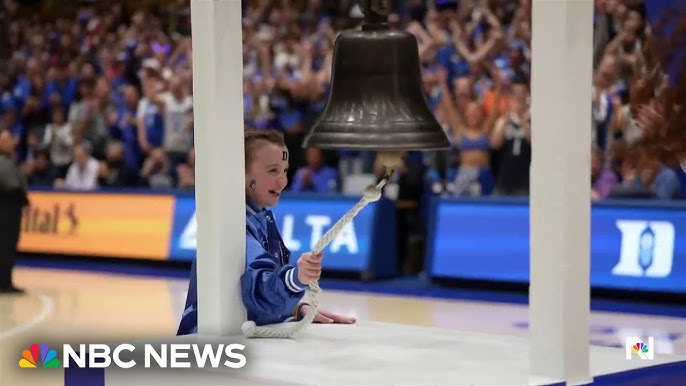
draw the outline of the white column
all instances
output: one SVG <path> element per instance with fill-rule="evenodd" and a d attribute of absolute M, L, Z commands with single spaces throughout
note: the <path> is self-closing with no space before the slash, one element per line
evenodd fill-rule
<path fill-rule="evenodd" d="M 529 306 L 530 332 L 530 374 L 564 379 L 570 384 L 588 383 L 591 379 L 589 367 L 589 336 L 588 329 L 590 301 L 590 170 L 593 0 L 534 0 L 532 20 L 532 149 L 530 212 L 530 302 Z"/>
<path fill-rule="evenodd" d="M 197 250 L 198 294 L 198 332 L 202 334 L 221 335 L 240 334 L 240 327 L 247 317 L 240 295 L 240 277 L 245 268 L 245 211 L 242 66 L 242 28 L 240 0 L 191 0 L 193 59 L 193 85 L 196 162 Z"/>

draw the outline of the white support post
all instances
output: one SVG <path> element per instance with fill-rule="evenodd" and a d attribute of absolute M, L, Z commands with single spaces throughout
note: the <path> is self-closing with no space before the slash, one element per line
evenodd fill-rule
<path fill-rule="evenodd" d="M 197 258 L 198 291 L 198 333 L 206 335 L 224 336 L 241 333 L 241 325 L 246 319 L 246 312 L 241 300 L 240 289 L 240 277 L 245 268 L 245 192 L 243 124 L 242 55 L 242 21 L 240 0 L 191 0 L 193 59 L 193 84 L 196 167 Z"/>
<path fill-rule="evenodd" d="M 564 379 L 569 384 L 585 384 L 591 381 L 589 358 L 590 270 L 590 170 L 593 7 L 593 0 L 534 0 L 532 18 L 532 155 L 530 197 L 530 291 L 529 295 L 530 343 L 530 374 Z"/>

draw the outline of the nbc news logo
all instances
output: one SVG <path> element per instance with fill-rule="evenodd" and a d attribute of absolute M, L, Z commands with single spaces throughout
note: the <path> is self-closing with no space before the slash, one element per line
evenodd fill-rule
<path fill-rule="evenodd" d="M 226 367 L 238 369 L 246 365 L 247 359 L 243 353 L 245 346 L 239 343 L 227 344 L 223 343 L 217 344 L 186 344 L 182 343 L 166 344 L 142 344 L 137 347 L 132 344 L 124 343 L 111 347 L 106 344 L 79 344 L 77 349 L 69 344 L 62 344 L 62 359 L 58 358 L 57 351 L 50 348 L 48 344 L 32 344 L 29 348 L 22 351 L 18 364 L 22 368 L 67 368 L 71 367 L 88 368 L 107 368 L 111 366 L 122 368 L 130 368 L 135 366 L 167 368 L 189 368 L 193 367 L 202 368 L 208 367 L 215 368 Z M 141 352 L 140 356 L 136 357 L 133 352 Z M 122 354 L 125 350 L 130 355 Z M 137 362 L 134 357 L 138 358 Z"/>

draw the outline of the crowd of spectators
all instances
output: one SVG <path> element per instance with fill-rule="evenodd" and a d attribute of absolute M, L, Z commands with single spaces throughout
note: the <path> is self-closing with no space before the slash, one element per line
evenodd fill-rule
<path fill-rule="evenodd" d="M 179 0 L 139 9 L 127 9 L 127 2 L 103 2 L 83 8 L 69 17 L 45 18 L 38 14 L 13 18 L 12 1 L 6 1 L 3 13 L 7 49 L 0 71 L 0 130 L 10 130 L 16 142 L 16 157 L 30 185 L 82 190 L 117 187 L 194 188 L 192 68 L 189 0 Z M 417 38 L 426 100 L 454 145 L 449 151 L 407 154 L 388 194 L 400 201 L 417 203 L 425 193 L 455 196 L 528 195 L 531 156 L 530 83 L 531 0 L 395 0 L 394 11 L 389 20 L 391 28 L 406 30 Z M 305 133 L 324 108 L 329 89 L 333 45 L 338 32 L 358 25 L 363 18 L 357 0 L 299 0 L 265 1 L 244 1 L 243 38 L 245 124 L 257 128 L 282 130 L 292 155 L 288 189 L 295 192 L 340 193 L 350 177 L 383 173 L 373 153 L 320 151 L 300 148 Z M 649 31 L 643 0 L 596 0 L 592 128 L 592 197 L 650 197 L 661 200 L 685 197 L 684 173 L 677 163 L 641 156 L 636 148 L 642 133 L 628 114 L 632 79 L 642 68 L 642 46 Z"/>

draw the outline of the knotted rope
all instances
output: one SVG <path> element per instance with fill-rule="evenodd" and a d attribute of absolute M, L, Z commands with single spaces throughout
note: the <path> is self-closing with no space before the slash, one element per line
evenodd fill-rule
<path fill-rule="evenodd" d="M 252 321 L 246 321 L 242 326 L 242 330 L 245 336 L 249 338 L 289 338 L 301 331 L 308 325 L 312 323 L 317 313 L 319 304 L 319 297 L 321 290 L 317 281 L 311 281 L 305 294 L 308 298 L 309 309 L 306 314 L 301 320 L 294 323 L 286 323 L 276 327 L 258 326 Z M 317 255 L 326 248 L 326 247 L 355 216 L 368 204 L 379 200 L 382 194 L 381 190 L 390 179 L 392 175 L 392 171 L 383 179 L 376 186 L 372 185 L 365 189 L 363 196 L 357 204 L 350 210 L 330 229 L 325 233 L 315 246 L 312 252 Z"/>

